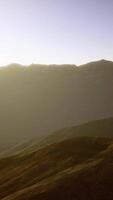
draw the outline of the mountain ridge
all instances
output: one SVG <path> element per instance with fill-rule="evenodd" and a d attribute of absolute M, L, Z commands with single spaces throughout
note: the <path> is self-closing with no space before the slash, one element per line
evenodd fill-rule
<path fill-rule="evenodd" d="M 32 152 L 38 149 L 41 149 L 49 145 L 61 142 L 65 140 L 68 140 L 78 138 L 83 138 L 87 137 L 91 138 L 92 137 L 96 139 L 97 138 L 103 138 L 112 139 L 113 137 L 113 117 L 110 117 L 112 118 L 98 120 L 89 122 L 75 126 L 71 127 L 66 127 L 54 132 L 50 134 L 46 137 L 46 136 L 39 140 L 37 137 L 19 144 L 16 145 L 11 148 L 7 149 L 4 151 L 0 153 L 0 157 L 4 157 L 14 155 L 16 155 L 20 153 Z"/>
<path fill-rule="evenodd" d="M 65 67 L 47 67 L 45 71 L 42 66 L 39 68 L 35 67 L 18 67 L 17 71 L 14 66 L 11 68 L 3 68 L 0 71 L 0 91 L 1 95 L 0 102 L 0 120 L 1 124 L 0 129 L 0 148 L 2 149 L 6 147 L 12 146 L 23 141 L 31 139 L 36 136 L 40 138 L 49 134 L 57 130 L 67 126 L 71 126 L 85 123 L 85 122 L 103 118 L 108 118 L 113 115 L 113 91 L 112 87 L 113 83 L 113 64 L 109 64 L 108 61 L 104 68 L 104 65 L 97 62 L 93 64 L 93 67 L 89 64 L 83 67 L 68 67 L 68 65 Z"/>
<path fill-rule="evenodd" d="M 110 63 L 113 64 L 113 61 L 111 60 L 104 59 L 100 59 L 92 61 L 77 65 L 75 64 L 68 64 L 70 63 L 66 64 L 54 64 L 56 63 L 50 64 L 45 64 L 41 63 L 43 64 L 36 63 L 28 64 L 29 65 L 17 63 L 12 63 L 5 65 L 2 66 L 1 64 L 0 69 L 4 68 L 5 67 L 6 68 L 15 67 L 19 68 L 17 67 L 25 67 L 26 68 L 38 66 L 41 67 L 41 66 L 48 67 L 58 67 L 56 66 L 60 67 L 64 67 L 71 66 L 77 68 L 75 67 L 80 67 L 92 64 L 96 64 L 101 63 L 102 64 L 106 64 Z"/>

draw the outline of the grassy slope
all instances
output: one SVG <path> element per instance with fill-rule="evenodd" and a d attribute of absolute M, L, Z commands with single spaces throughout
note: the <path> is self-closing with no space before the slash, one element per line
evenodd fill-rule
<path fill-rule="evenodd" d="M 109 119 L 104 119 L 93 121 L 80 125 L 71 127 L 67 127 L 56 132 L 50 135 L 44 139 L 40 142 L 40 146 L 45 146 L 45 145 L 57 142 L 64 141 L 62 140 L 67 139 L 75 137 L 80 137 L 84 136 L 91 137 L 113 137 L 113 118 L 107 118 Z"/>
<path fill-rule="evenodd" d="M 100 138 L 81 137 L 66 140 L 59 143 L 50 145 L 46 147 L 28 154 L 22 154 L 6 158 L 0 160 L 0 199 L 5 200 L 50 200 L 54 199 L 77 200 L 87 199 L 101 200 L 105 199 L 103 195 L 106 195 L 105 198 L 111 200 L 111 192 L 113 188 L 112 183 L 113 177 L 112 166 L 113 140 L 109 138 Z"/>
<path fill-rule="evenodd" d="M 0 157 L 10 156 L 11 155 L 21 153 L 21 152 L 26 153 L 34 151 L 40 148 L 42 148 L 50 144 L 57 143 L 62 141 L 66 139 L 70 139 L 76 137 L 113 137 L 113 118 L 107 118 L 109 119 L 104 119 L 93 121 L 80 125 L 71 127 L 67 127 L 51 134 L 47 137 L 45 137 L 41 140 L 39 140 L 36 138 L 33 139 L 26 142 L 24 142 L 13 147 L 12 148 L 8 148 L 7 151 L 4 151 L 0 153 Z"/>

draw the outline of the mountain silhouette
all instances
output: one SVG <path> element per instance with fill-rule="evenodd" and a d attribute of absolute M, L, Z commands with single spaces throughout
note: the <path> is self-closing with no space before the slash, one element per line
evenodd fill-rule
<path fill-rule="evenodd" d="M 13 64 L 0 69 L 0 149 L 2 150 L 22 142 L 24 141 L 28 141 L 34 137 L 36 137 L 40 139 L 55 131 L 65 127 L 78 125 L 84 123 L 94 120 L 112 117 L 113 115 L 113 62 L 109 61 L 102 60 L 95 62 L 89 63 L 78 67 L 73 65 L 37 65 L 25 66 L 23 67 L 17 64 Z"/>

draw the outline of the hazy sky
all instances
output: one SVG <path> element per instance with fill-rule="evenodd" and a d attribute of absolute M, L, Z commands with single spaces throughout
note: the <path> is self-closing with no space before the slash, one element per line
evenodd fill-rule
<path fill-rule="evenodd" d="M 25 64 L 36 63 L 59 63 L 70 63 L 79 64 L 87 62 L 91 60 L 102 59 L 109 59 L 113 60 L 113 0 L 0 0 L 0 65 L 3 65 L 14 62 Z"/>

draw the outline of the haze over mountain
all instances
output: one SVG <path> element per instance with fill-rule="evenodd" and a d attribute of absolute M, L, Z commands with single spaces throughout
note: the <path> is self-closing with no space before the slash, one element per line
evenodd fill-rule
<path fill-rule="evenodd" d="M 18 64 L 12 64 L 0 69 L 0 158 L 0 200 L 56 200 L 60 199 L 65 200 L 112 200 L 113 194 L 113 123 L 113 62 L 103 60 L 90 63 L 81 66 L 69 65 L 40 65 L 22 66 Z"/>
<path fill-rule="evenodd" d="M 103 118 L 107 118 L 113 115 L 113 62 L 102 60 L 101 61 L 89 63 L 85 65 L 77 67 L 74 65 L 64 65 L 60 66 L 54 65 L 49 66 L 43 65 L 32 65 L 28 67 L 21 67 L 20 65 L 14 64 L 4 68 L 0 68 L 0 148 L 3 149 L 4 147 L 25 141 L 35 137 L 39 138 L 64 127 L 76 125 L 81 124 L 86 122 Z"/>
<path fill-rule="evenodd" d="M 53 133 L 41 140 L 37 146 L 42 147 L 51 144 L 63 141 L 64 140 L 79 137 L 99 137 L 112 138 L 113 136 L 113 118 L 108 118 L 106 119 L 98 120 L 89 122 L 84 124 L 78 125 L 71 127 L 66 127 Z M 28 144 L 27 146 L 29 146 Z M 33 146 L 34 148 L 34 145 Z"/>

